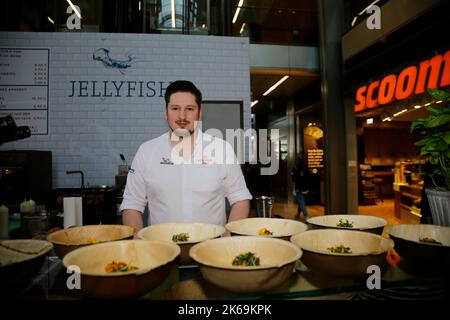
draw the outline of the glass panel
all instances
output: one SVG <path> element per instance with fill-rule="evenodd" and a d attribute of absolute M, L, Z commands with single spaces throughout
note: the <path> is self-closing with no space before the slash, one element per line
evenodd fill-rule
<path fill-rule="evenodd" d="M 146 4 L 146 13 L 148 21 L 147 30 L 149 32 L 156 31 L 165 32 L 163 31 L 180 32 L 187 34 L 205 33 L 208 34 L 209 28 L 209 0 L 147 0 Z"/>

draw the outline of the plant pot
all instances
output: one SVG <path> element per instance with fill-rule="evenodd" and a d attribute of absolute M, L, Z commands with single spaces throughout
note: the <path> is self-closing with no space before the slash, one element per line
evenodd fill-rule
<path fill-rule="evenodd" d="M 448 191 L 444 188 L 427 188 L 425 191 L 427 195 L 430 206 L 433 222 L 433 224 L 443 226 L 450 226 L 450 191 Z"/>

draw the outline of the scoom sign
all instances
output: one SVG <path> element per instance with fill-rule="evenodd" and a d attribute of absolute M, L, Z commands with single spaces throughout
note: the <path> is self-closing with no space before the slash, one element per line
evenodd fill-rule
<path fill-rule="evenodd" d="M 402 70 L 398 76 L 394 74 L 388 75 L 381 80 L 378 80 L 359 88 L 356 93 L 356 103 L 354 107 L 354 112 L 358 112 L 387 104 L 395 100 L 402 100 L 414 95 L 422 94 L 429 88 L 434 89 L 450 85 L 450 50 L 443 55 L 437 55 L 430 59 L 420 63 L 419 67 L 414 66 L 410 66 Z"/>

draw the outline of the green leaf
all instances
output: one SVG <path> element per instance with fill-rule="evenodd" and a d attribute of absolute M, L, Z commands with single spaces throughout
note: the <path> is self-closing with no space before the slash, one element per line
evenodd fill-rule
<path fill-rule="evenodd" d="M 440 106 L 435 105 L 431 105 L 426 107 L 426 109 L 431 113 L 436 116 L 446 112 L 447 110 L 447 108 Z"/>
<path fill-rule="evenodd" d="M 438 159 L 431 156 L 429 158 L 429 162 L 434 165 L 438 164 L 439 160 Z"/>
<path fill-rule="evenodd" d="M 448 132 L 443 133 L 443 138 L 446 144 L 449 145 L 450 145 L 450 131 L 446 131 Z"/>
<path fill-rule="evenodd" d="M 428 92 L 434 99 L 439 100 L 445 101 L 449 100 L 450 96 L 450 94 L 447 92 L 442 90 L 434 89 L 428 89 Z"/>
<path fill-rule="evenodd" d="M 414 121 L 413 121 L 411 125 L 411 129 L 410 132 L 413 132 L 416 128 L 421 127 L 426 127 L 427 120 L 425 119 L 418 119 Z"/>
<path fill-rule="evenodd" d="M 446 114 L 443 115 L 434 117 L 426 124 L 427 129 L 428 128 L 433 128 L 437 127 L 450 123 L 450 115 Z"/>

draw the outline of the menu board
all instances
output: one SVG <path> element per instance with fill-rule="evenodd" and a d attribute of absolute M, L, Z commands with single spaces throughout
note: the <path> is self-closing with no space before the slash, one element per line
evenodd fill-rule
<path fill-rule="evenodd" d="M 308 149 L 307 151 L 308 167 L 312 169 L 317 168 L 323 168 L 324 166 L 323 162 L 324 160 L 324 154 L 323 149 Z"/>
<path fill-rule="evenodd" d="M 32 134 L 37 135 L 43 135 L 48 134 L 48 122 L 49 68 L 49 49 L 9 48 L 0 48 L 0 117 L 11 115 L 15 121 L 17 126 L 29 126 Z"/>
<path fill-rule="evenodd" d="M 313 174 L 317 174 L 324 166 L 324 160 L 323 137 L 323 130 L 316 124 L 311 123 L 305 128 L 303 133 L 304 149 L 306 151 L 307 159 L 307 165 L 311 170 Z"/>

